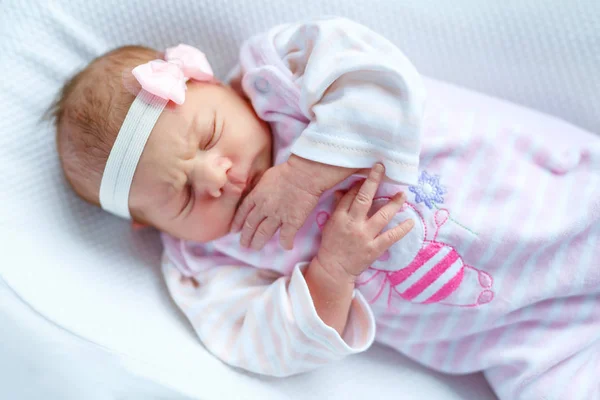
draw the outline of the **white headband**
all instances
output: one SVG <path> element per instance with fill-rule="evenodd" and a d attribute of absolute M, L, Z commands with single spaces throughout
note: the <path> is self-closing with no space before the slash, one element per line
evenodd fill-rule
<path fill-rule="evenodd" d="M 106 163 L 101 182 L 99 197 L 100 204 L 103 209 L 117 216 L 127 219 L 132 219 L 129 210 L 129 196 L 134 174 L 145 146 L 156 122 L 169 100 L 181 105 L 185 99 L 186 83 L 189 78 L 201 81 L 210 81 L 213 77 L 213 72 L 203 52 L 191 46 L 181 44 L 166 50 L 165 55 L 166 60 L 154 60 L 133 69 L 132 73 L 141 85 L 142 89 L 138 94 L 132 104 L 120 129 Z"/>
<path fill-rule="evenodd" d="M 144 148 L 152 130 L 158 118 L 162 112 L 168 101 L 152 94 L 142 89 L 133 102 L 121 127 L 107 161 L 101 182 L 99 200 L 103 209 L 125 219 L 131 219 L 128 202 L 130 189 L 135 171 Z"/>

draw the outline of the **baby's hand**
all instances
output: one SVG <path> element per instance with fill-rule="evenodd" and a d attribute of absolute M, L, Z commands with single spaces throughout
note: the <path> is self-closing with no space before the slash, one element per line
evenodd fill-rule
<path fill-rule="evenodd" d="M 321 265 L 329 270 L 332 276 L 339 276 L 340 272 L 352 279 L 354 279 L 373 264 L 389 247 L 403 238 L 414 226 L 414 222 L 409 219 L 382 233 L 381 232 L 401 208 L 405 200 L 402 192 L 398 193 L 385 205 L 369 218 L 369 214 L 377 189 L 383 178 L 385 168 L 380 164 L 376 164 L 371 170 L 369 176 L 363 183 L 357 182 L 339 201 L 334 212 L 324 227 L 321 245 L 316 257 Z"/>
<path fill-rule="evenodd" d="M 291 249 L 295 235 L 317 204 L 320 197 L 323 192 L 316 187 L 300 182 L 302 178 L 293 172 L 288 163 L 283 163 L 269 169 L 265 172 L 256 186 L 248 195 L 239 207 L 233 220 L 231 231 L 236 232 L 242 230 L 240 242 L 242 246 L 258 250 L 262 249 L 281 226 L 280 243 L 284 248 Z"/>
<path fill-rule="evenodd" d="M 242 230 L 240 245 L 257 250 L 262 249 L 280 227 L 280 243 L 284 249 L 292 249 L 295 236 L 317 204 L 319 199 L 323 193 L 345 179 L 358 170 L 317 163 L 291 154 L 287 161 L 266 171 L 257 185 L 244 200 L 234 216 L 231 231 L 236 232 Z"/>

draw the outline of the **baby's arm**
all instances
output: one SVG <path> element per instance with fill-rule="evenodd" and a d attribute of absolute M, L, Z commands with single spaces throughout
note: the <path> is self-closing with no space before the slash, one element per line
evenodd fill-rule
<path fill-rule="evenodd" d="M 259 250 L 281 226 L 280 241 L 284 248 L 290 249 L 295 235 L 323 193 L 348 177 L 379 162 L 385 164 L 387 180 L 403 184 L 416 184 L 420 149 L 420 127 L 425 95 L 424 86 L 416 69 L 397 47 L 370 29 L 343 18 L 327 18 L 279 26 L 264 34 L 250 39 L 242 48 L 241 61 L 246 81 L 273 79 L 272 86 L 297 87 L 298 105 L 309 125 L 295 139 L 291 148 L 291 157 L 281 165 L 273 167 L 271 181 L 275 182 L 275 175 L 281 181 L 292 182 L 293 196 L 299 201 L 289 202 L 291 190 L 273 185 L 259 184 L 245 200 L 236 214 L 231 231 L 242 231 L 241 244 Z M 248 93 L 256 108 L 266 100 L 249 88 Z M 286 75 L 291 81 L 284 81 Z"/>
<path fill-rule="evenodd" d="M 253 372 L 277 376 L 285 376 L 309 370 L 351 354 L 366 350 L 373 343 L 375 328 L 373 316 L 368 305 L 360 293 L 354 289 L 354 279 L 388 248 L 403 237 L 411 229 L 410 221 L 379 234 L 403 203 L 399 197 L 368 219 L 367 214 L 383 172 L 383 169 L 374 172 L 360 187 L 356 185 L 341 198 L 335 212 L 325 226 L 321 246 L 316 257 L 309 264 L 296 265 L 290 277 L 280 275 L 272 271 L 237 265 L 222 265 L 206 268 L 194 273 L 192 277 L 184 277 L 175 266 L 177 262 L 183 262 L 184 258 L 164 255 L 163 267 L 168 287 L 174 300 L 186 315 L 206 347 L 224 362 Z"/>
<path fill-rule="evenodd" d="M 164 274 L 173 299 L 187 317 L 201 340 L 210 352 L 227 364 L 257 373 L 276 376 L 287 376 L 307 371 L 365 350 L 373 343 L 375 329 L 374 320 L 368 304 L 358 292 L 352 299 L 353 287 L 341 286 L 334 288 L 336 302 L 328 305 L 327 315 L 335 313 L 338 318 L 344 318 L 342 334 L 327 324 L 320 318 L 308 287 L 305 274 L 310 276 L 314 267 L 309 265 L 297 265 L 290 277 L 282 276 L 272 271 L 257 269 L 249 266 L 223 265 L 197 273 L 193 278 L 183 277 L 168 258 L 162 262 Z M 321 293 L 334 287 L 317 278 L 311 282 L 319 286 L 311 287 Z"/>
<path fill-rule="evenodd" d="M 316 266 L 307 273 L 307 282 L 320 316 L 335 327 L 341 322 L 333 306 L 338 302 L 335 291 L 328 290 L 326 282 L 331 282 L 330 286 L 338 286 L 350 282 L 353 286 L 359 275 L 373 264 L 390 246 L 403 238 L 412 229 L 413 221 L 409 220 L 404 221 L 397 226 L 381 233 L 395 215 L 403 206 L 405 196 L 398 194 L 372 216 L 368 216 L 375 195 L 384 175 L 384 167 L 380 164 L 376 164 L 364 182 L 357 181 L 345 194 L 336 193 L 336 201 L 335 210 L 324 226 L 322 241 L 317 255 L 313 260 L 310 266 Z"/>
<path fill-rule="evenodd" d="M 426 94 L 423 82 L 415 67 L 397 46 L 367 27 L 344 18 L 321 18 L 277 27 L 248 41 L 242 50 L 241 58 L 246 61 L 247 75 L 289 77 L 290 81 L 280 82 L 281 86 L 297 86 L 298 106 L 309 123 L 292 144 L 291 152 L 297 156 L 324 164 L 347 168 L 370 168 L 377 162 L 382 162 L 386 168 L 386 175 L 392 181 L 403 184 L 415 184 L 417 180 L 421 137 L 421 123 Z M 258 62 L 252 70 L 253 53 L 263 56 L 263 63 L 271 63 L 281 74 L 267 74 L 270 70 Z M 257 101 L 265 101 L 259 96 L 250 96 Z"/>

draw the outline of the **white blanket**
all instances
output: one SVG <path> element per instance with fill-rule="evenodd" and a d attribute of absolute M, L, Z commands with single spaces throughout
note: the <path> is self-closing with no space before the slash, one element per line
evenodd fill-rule
<path fill-rule="evenodd" d="M 30 399 L 183 398 L 205 399 L 254 398 L 381 398 L 393 396 L 405 399 L 483 399 L 493 398 L 481 376 L 449 377 L 431 373 L 378 345 L 370 351 L 313 373 L 282 380 L 259 378 L 227 368 L 203 349 L 168 297 L 158 270 L 159 245 L 155 233 L 132 234 L 127 224 L 86 205 L 67 190 L 58 166 L 52 127 L 38 120 L 65 79 L 96 55 L 121 44 L 140 43 L 162 48 L 184 41 L 204 49 L 221 77 L 235 62 L 237 45 L 249 35 L 277 23 L 311 15 L 334 14 L 350 17 L 377 30 L 398 44 L 424 74 L 468 86 L 554 114 L 595 132 L 600 130 L 600 115 L 594 105 L 600 104 L 600 3 L 594 0 L 576 0 L 549 5 L 545 0 L 528 0 L 519 2 L 420 0 L 337 0 L 296 2 L 271 0 L 184 0 L 169 2 L 154 0 L 109 1 L 105 0 L 4 0 L 0 5 L 0 105 L 0 247 L 3 257 L 0 263 L 0 398 Z"/>

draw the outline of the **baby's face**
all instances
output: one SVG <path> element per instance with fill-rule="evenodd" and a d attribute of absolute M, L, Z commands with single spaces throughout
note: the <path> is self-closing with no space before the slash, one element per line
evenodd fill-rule
<path fill-rule="evenodd" d="M 272 164 L 272 148 L 271 135 L 268 125 L 257 117 L 249 103 L 229 87 L 213 83 L 188 82 L 185 103 L 179 106 L 169 103 L 159 118 L 150 136 L 135 173 L 129 199 L 130 208 L 139 212 L 148 223 L 161 230 L 183 239 L 204 242 L 216 239 L 228 233 L 234 214 L 241 201 L 262 175 Z"/>

